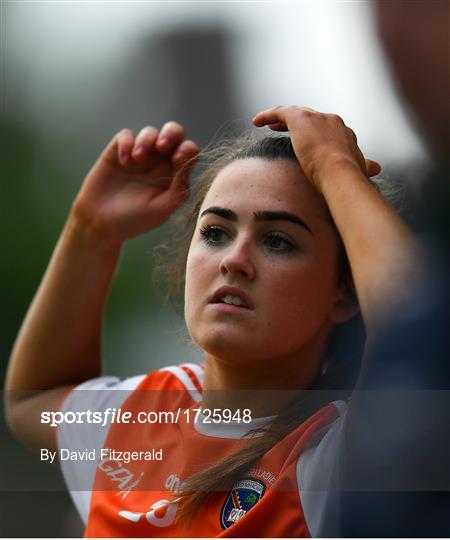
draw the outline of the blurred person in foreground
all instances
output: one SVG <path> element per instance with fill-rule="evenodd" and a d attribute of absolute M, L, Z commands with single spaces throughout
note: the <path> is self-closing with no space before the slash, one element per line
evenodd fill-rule
<path fill-rule="evenodd" d="M 384 322 L 385 329 L 368 352 L 366 362 L 348 419 L 348 435 L 335 469 L 334 502 L 329 504 L 327 518 L 323 520 L 320 534 L 326 536 L 361 537 L 365 536 L 450 537 L 450 239 L 450 169 L 449 165 L 450 99 L 449 91 L 450 71 L 449 25 L 450 19 L 450 3 L 446 0 L 427 1 L 419 0 L 382 0 L 374 3 L 379 35 L 401 95 L 409 107 L 412 118 L 422 133 L 430 151 L 433 166 L 424 177 L 416 198 L 416 227 L 428 249 L 434 264 L 430 278 L 415 291 L 409 306 L 388 316 Z M 390 304 L 389 294 L 384 294 L 384 303 Z"/>

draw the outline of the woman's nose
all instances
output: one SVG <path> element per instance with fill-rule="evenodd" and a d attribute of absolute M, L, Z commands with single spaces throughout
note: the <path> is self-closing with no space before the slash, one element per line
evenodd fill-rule
<path fill-rule="evenodd" d="M 249 279 L 254 279 L 256 272 L 254 264 L 251 256 L 250 249 L 247 243 L 237 243 L 229 247 L 229 248 L 224 255 L 220 263 L 220 271 L 223 275 L 228 274 L 240 275 L 248 278 Z"/>

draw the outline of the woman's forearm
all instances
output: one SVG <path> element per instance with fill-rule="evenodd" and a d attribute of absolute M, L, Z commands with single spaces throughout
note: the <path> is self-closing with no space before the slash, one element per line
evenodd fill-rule
<path fill-rule="evenodd" d="M 413 299 L 424 273 L 424 263 L 423 254 L 413 234 L 398 214 L 394 211 L 357 167 L 351 163 L 342 163 L 336 162 L 331 169 L 324 172 L 321 180 L 322 192 L 345 246 L 349 260 L 362 314 L 365 321 L 369 339 L 375 333 L 380 325 L 399 310 L 407 307 Z"/>
<path fill-rule="evenodd" d="M 109 239 L 104 234 L 83 222 L 72 213 L 65 226 L 40 286 L 26 316 L 12 352 L 6 383 L 6 390 L 42 390 L 75 383 L 100 375 L 101 363 L 101 330 L 104 305 L 120 254 L 120 244 Z"/>

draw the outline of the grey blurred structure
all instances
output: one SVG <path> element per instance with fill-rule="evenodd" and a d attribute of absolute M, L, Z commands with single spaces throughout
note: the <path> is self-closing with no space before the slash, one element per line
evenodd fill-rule
<path fill-rule="evenodd" d="M 167 31 L 143 37 L 133 63 L 123 66 L 122 79 L 115 91 L 118 102 L 122 101 L 121 97 L 126 96 L 129 103 L 127 110 L 127 119 L 135 128 L 148 124 L 159 126 L 171 119 L 179 121 L 186 128 L 186 133 L 202 147 L 207 145 L 220 126 L 224 126 L 237 116 L 240 108 L 237 96 L 234 92 L 236 74 L 232 64 L 229 50 L 232 34 L 225 26 L 217 24 L 199 27 L 189 24 L 184 27 L 171 29 Z"/>

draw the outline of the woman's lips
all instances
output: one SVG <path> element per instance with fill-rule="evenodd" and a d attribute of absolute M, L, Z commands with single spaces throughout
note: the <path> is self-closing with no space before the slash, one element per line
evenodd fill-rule
<path fill-rule="evenodd" d="M 228 304 L 220 302 L 216 302 L 218 303 L 210 303 L 209 305 L 214 309 L 218 311 L 228 312 L 231 313 L 250 313 L 254 312 L 254 310 L 247 307 L 234 305 L 232 304 Z"/>
<path fill-rule="evenodd" d="M 237 287 L 227 286 L 223 286 L 218 289 L 215 292 L 209 299 L 208 303 L 215 305 L 222 305 L 234 307 L 238 308 L 241 310 L 253 311 L 254 307 L 253 303 L 250 297 L 246 292 L 241 289 Z M 230 302 L 224 304 L 223 299 L 228 296 L 231 297 L 236 297 L 240 299 L 246 306 L 239 306 Z"/>

